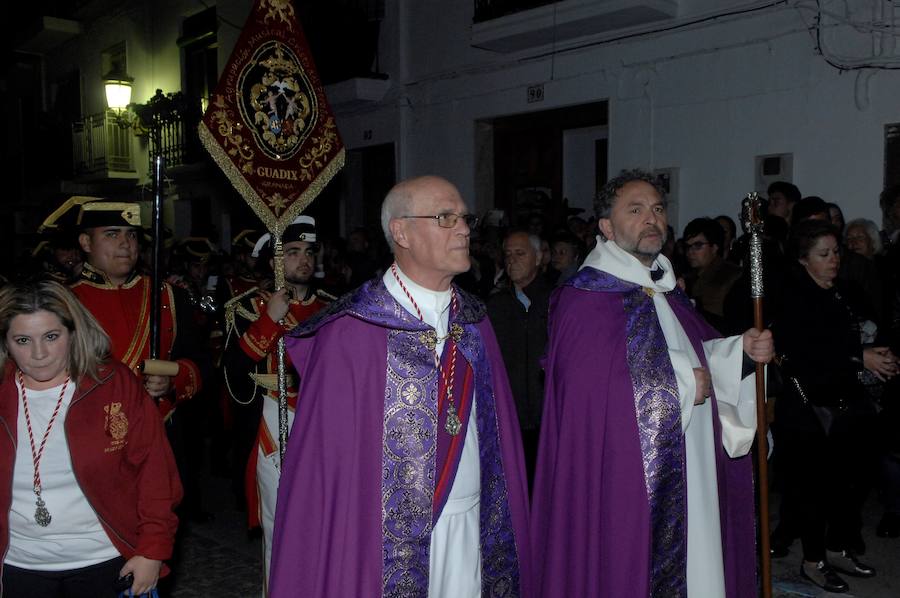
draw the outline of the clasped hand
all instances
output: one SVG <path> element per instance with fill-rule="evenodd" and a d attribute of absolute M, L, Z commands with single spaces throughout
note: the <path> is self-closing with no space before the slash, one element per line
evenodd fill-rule
<path fill-rule="evenodd" d="M 879 380 L 885 381 L 900 373 L 900 368 L 897 357 L 892 353 L 888 347 L 870 347 L 863 350 L 863 363 L 864 367 L 875 375 Z"/>

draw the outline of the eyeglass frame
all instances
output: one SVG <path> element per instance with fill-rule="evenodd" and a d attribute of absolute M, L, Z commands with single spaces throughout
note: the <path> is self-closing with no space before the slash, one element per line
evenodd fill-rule
<path fill-rule="evenodd" d="M 432 219 L 436 220 L 439 227 L 447 229 L 453 229 L 461 218 L 471 230 L 478 225 L 479 217 L 473 214 L 457 214 L 453 212 L 447 212 L 436 215 L 406 215 L 396 217 L 399 219 Z M 452 222 L 449 224 L 442 223 L 452 216 Z"/>

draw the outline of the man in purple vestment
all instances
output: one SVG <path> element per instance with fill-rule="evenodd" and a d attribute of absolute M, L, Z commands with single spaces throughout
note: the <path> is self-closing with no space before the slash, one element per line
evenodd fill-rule
<path fill-rule="evenodd" d="M 382 225 L 396 260 L 388 271 L 340 299 L 292 332 L 287 347 L 300 378 L 299 397 L 278 493 L 270 582 L 271 598 L 306 596 L 337 598 L 377 597 L 466 598 L 532 596 L 526 486 L 516 414 L 499 349 L 482 303 L 451 284 L 454 276 L 469 269 L 469 233 L 477 219 L 470 215 L 457 189 L 445 179 L 428 176 L 402 181 L 389 192 L 382 207 Z"/>
<path fill-rule="evenodd" d="M 650 174 L 631 170 L 608 182 L 595 202 L 601 237 L 580 271 L 551 298 L 545 405 L 533 499 L 532 534 L 538 594 L 546 598 L 565 597 L 743 598 L 757 595 L 752 473 L 749 452 L 755 432 L 754 362 L 767 362 L 774 352 L 771 332 L 750 330 L 743 335 L 724 339 L 701 318 L 676 284 L 670 261 L 661 255 L 667 224 L 665 196 Z"/>

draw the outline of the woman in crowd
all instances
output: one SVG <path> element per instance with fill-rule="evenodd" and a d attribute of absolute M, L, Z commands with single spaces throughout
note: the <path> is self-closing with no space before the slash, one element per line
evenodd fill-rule
<path fill-rule="evenodd" d="M 842 267 L 841 278 L 859 281 L 879 325 L 887 330 L 889 323 L 887 319 L 890 312 L 893 296 L 891 283 L 894 277 L 892 270 L 893 263 L 882 254 L 883 246 L 879 229 L 873 221 L 865 219 L 854 219 L 847 224 L 844 234 L 844 244 L 849 251 L 866 259 L 858 259 L 845 265 L 848 266 L 846 273 Z"/>
<path fill-rule="evenodd" d="M 879 230 L 877 226 L 873 221 L 866 219 L 856 219 L 849 222 L 846 227 L 844 235 L 845 244 L 849 250 L 869 259 L 875 259 L 876 256 L 881 254 L 882 248 L 882 242 Z"/>
<path fill-rule="evenodd" d="M 864 369 L 885 380 L 899 373 L 897 359 L 886 347 L 863 347 L 859 328 L 866 315 L 850 289 L 843 288 L 837 280 L 840 257 L 839 232 L 828 222 L 809 220 L 797 224 L 789 241 L 796 267 L 784 296 L 783 308 L 774 327 L 779 353 L 783 354 L 786 391 L 776 404 L 775 445 L 784 482 L 784 500 L 796 506 L 789 512 L 798 520 L 779 524 L 799 531 L 803 549 L 802 575 L 829 592 L 846 592 L 849 586 L 839 573 L 860 577 L 873 577 L 876 570 L 857 559 L 860 547 L 860 511 L 868 489 L 875 458 L 872 436 L 875 415 L 858 379 Z"/>
<path fill-rule="evenodd" d="M 170 557 L 178 521 L 173 511 L 182 495 L 178 475 L 157 408 L 129 369 L 109 358 L 110 341 L 100 326 L 65 287 L 52 281 L 7 284 L 0 292 L 0 438 L 0 504 L 7 515 L 0 518 L 0 553 L 4 554 L 0 592 L 4 598 L 115 597 L 120 590 L 138 595 L 152 591 L 164 569 L 163 560 Z"/>

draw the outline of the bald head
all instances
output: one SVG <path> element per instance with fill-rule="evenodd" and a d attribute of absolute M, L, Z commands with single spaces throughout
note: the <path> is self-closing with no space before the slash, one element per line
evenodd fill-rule
<path fill-rule="evenodd" d="M 390 221 L 407 215 L 416 214 L 414 204 L 419 204 L 442 191 L 459 194 L 455 186 L 445 179 L 431 175 L 426 175 L 405 180 L 398 183 L 387 193 L 383 202 L 381 212 L 381 224 L 386 240 L 393 252 L 395 245 L 390 228 Z"/>
<path fill-rule="evenodd" d="M 468 213 L 465 203 L 456 187 L 445 179 L 435 176 L 423 176 L 400 182 L 389 191 L 382 206 L 381 219 L 385 236 L 392 249 L 397 263 L 404 272 L 420 285 L 436 290 L 448 287 L 454 275 L 467 271 L 470 265 L 468 253 L 469 229 L 464 218 L 438 220 L 437 216 L 450 215 L 463 216 Z M 452 221 L 453 226 L 445 226 Z"/>

